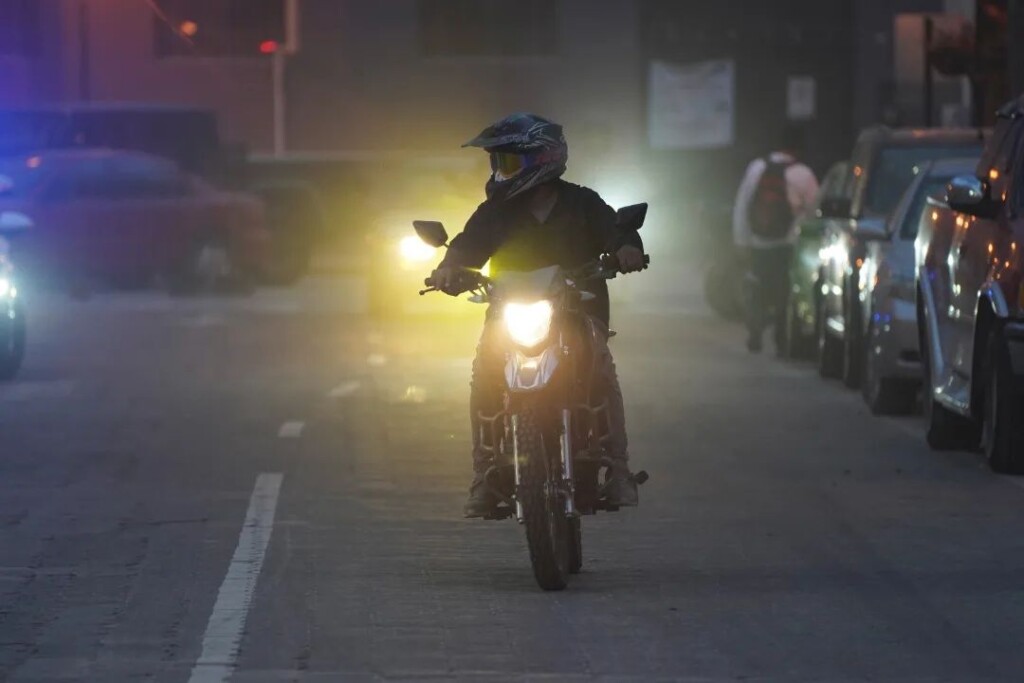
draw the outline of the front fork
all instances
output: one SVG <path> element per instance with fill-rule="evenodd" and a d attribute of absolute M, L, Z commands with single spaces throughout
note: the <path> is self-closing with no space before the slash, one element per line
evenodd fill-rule
<path fill-rule="evenodd" d="M 576 516 L 575 499 L 575 485 L 573 465 L 572 434 L 572 411 L 568 409 L 562 409 L 560 444 L 560 450 L 562 469 L 561 492 L 564 498 L 564 509 L 567 516 Z M 517 492 L 521 484 L 521 475 L 520 456 L 518 440 L 518 415 L 512 414 L 511 421 L 513 440 L 513 465 L 515 485 Z M 517 522 L 523 523 L 524 519 L 521 500 L 517 497 L 515 502 Z"/>
<path fill-rule="evenodd" d="M 563 485 L 563 492 L 565 496 L 565 512 L 567 516 L 575 516 L 575 484 L 573 466 L 572 431 L 572 412 L 568 409 L 562 409 L 562 432 L 560 441 L 562 461 Z"/>

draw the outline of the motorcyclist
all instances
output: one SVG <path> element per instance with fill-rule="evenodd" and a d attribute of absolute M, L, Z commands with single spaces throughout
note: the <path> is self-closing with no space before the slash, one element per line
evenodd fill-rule
<path fill-rule="evenodd" d="M 492 174 L 486 185 L 487 200 L 473 214 L 462 233 L 453 239 L 443 261 L 431 275 L 437 288 L 456 295 L 466 268 L 480 268 L 489 261 L 492 275 L 507 271 L 530 271 L 554 265 L 573 269 L 607 252 L 616 255 L 623 273 L 643 269 L 643 245 L 638 234 L 618 229 L 615 211 L 593 190 L 563 181 L 569 151 L 561 125 L 532 114 L 517 113 L 496 122 L 463 146 L 482 148 L 490 154 Z M 485 483 L 484 475 L 490 466 L 490 455 L 482 447 L 479 414 L 494 415 L 501 411 L 504 358 L 500 342 L 500 318 L 489 310 L 473 366 L 470 404 L 473 433 L 473 459 L 474 475 L 464 512 L 466 517 L 483 517 L 498 504 Z M 599 279 L 589 289 L 596 295 L 585 310 L 596 330 L 596 368 L 609 405 L 610 438 L 607 455 L 613 460 L 605 493 L 610 505 L 637 506 L 638 492 L 629 470 L 623 399 L 608 345 L 609 303 L 606 283 Z"/>

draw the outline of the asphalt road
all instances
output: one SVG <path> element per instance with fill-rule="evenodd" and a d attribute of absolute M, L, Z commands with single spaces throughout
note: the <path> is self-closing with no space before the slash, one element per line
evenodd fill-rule
<path fill-rule="evenodd" d="M 634 461 L 652 474 L 637 510 L 585 519 L 585 570 L 563 594 L 542 594 L 530 574 L 522 531 L 512 522 L 463 521 L 459 512 L 468 478 L 467 384 L 475 321 L 414 319 L 378 326 L 359 313 L 359 284 L 339 278 L 245 299 L 171 300 L 158 294 L 100 295 L 85 303 L 49 296 L 34 300 L 29 358 L 20 381 L 0 387 L 0 679 L 10 681 L 376 681 L 380 680 L 549 681 L 1021 681 L 1024 676 L 1024 485 L 990 474 L 977 455 L 929 453 L 916 421 L 871 418 L 856 396 L 818 379 L 811 369 L 745 353 L 742 333 L 675 299 L 650 300 L 617 318 L 616 355 L 626 396 Z"/>

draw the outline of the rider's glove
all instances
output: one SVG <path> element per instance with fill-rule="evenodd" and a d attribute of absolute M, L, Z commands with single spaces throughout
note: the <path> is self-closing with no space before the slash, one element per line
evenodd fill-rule
<path fill-rule="evenodd" d="M 627 244 L 619 248 L 615 254 L 620 270 L 624 273 L 628 273 L 643 270 L 644 266 L 644 255 L 643 251 L 635 246 Z"/>
<path fill-rule="evenodd" d="M 443 292 L 451 295 L 458 294 L 458 289 L 460 277 L 460 269 L 454 267 L 442 265 L 435 269 L 431 275 L 432 285 Z"/>

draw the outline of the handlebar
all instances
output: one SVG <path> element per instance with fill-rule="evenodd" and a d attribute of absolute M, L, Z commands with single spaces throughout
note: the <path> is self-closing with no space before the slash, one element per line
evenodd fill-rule
<path fill-rule="evenodd" d="M 601 257 L 591 262 L 574 272 L 573 278 L 582 280 L 599 278 L 608 279 L 615 279 L 621 271 L 617 258 L 612 253 Z M 470 269 L 466 269 L 460 272 L 459 292 L 468 291 L 490 284 L 491 280 L 478 271 Z M 432 277 L 428 277 L 423 281 L 426 289 L 420 290 L 420 296 L 432 292 L 441 291 Z M 650 256 L 646 253 L 643 257 L 643 271 L 650 266 Z"/>

